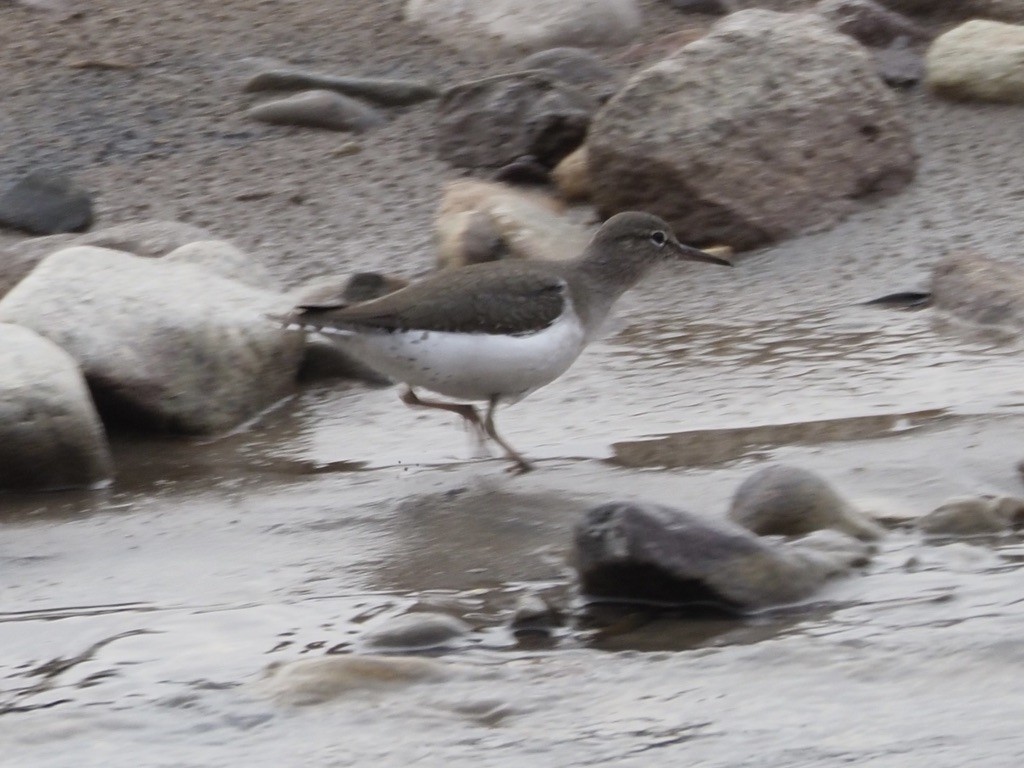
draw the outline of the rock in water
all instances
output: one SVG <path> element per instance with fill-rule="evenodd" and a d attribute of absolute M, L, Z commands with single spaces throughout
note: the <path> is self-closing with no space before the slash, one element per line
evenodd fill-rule
<path fill-rule="evenodd" d="M 1024 498 L 983 496 L 951 499 L 917 521 L 920 530 L 928 534 L 938 536 L 967 536 L 1001 534 L 1024 524 Z"/>
<path fill-rule="evenodd" d="M 576 563 L 583 593 L 593 598 L 684 605 L 710 605 L 736 610 L 748 610 L 798 601 L 812 594 L 826 579 L 864 561 L 868 551 L 863 544 L 836 532 L 819 532 L 793 545 L 773 544 L 732 523 L 701 518 L 688 512 L 659 505 L 621 502 L 605 504 L 588 511 L 575 530 Z"/>
<path fill-rule="evenodd" d="M 926 81 L 928 86 L 939 95 L 955 99 L 1018 103 L 1024 102 L 1024 26 L 981 20 L 971 20 L 938 37 L 926 53 Z"/>
<path fill-rule="evenodd" d="M 379 650 L 402 651 L 412 652 L 450 647 L 462 642 L 471 629 L 469 625 L 457 618 L 444 614 L 433 612 L 414 612 L 392 618 L 367 631 L 361 640 L 368 646 Z"/>
<path fill-rule="evenodd" d="M 92 222 L 92 203 L 88 192 L 80 188 L 67 176 L 61 172 L 40 170 L 31 173 L 10 187 L 0 198 L 0 225 L 40 235 L 80 231 L 88 228 Z"/>
<path fill-rule="evenodd" d="M 0 302 L 0 319 L 30 328 L 64 348 L 78 361 L 104 415 L 153 428 L 190 433 L 211 433 L 224 430 L 256 415 L 291 389 L 301 357 L 304 335 L 287 331 L 264 315 L 291 312 L 292 302 L 285 296 L 252 288 L 195 265 L 142 258 L 121 252 L 86 245 L 58 251 L 45 259 Z"/>
<path fill-rule="evenodd" d="M 759 535 L 801 536 L 818 530 L 832 529 L 860 539 L 869 540 L 879 538 L 883 532 L 879 526 L 845 500 L 827 481 L 810 471 L 786 465 L 774 465 L 758 471 L 742 483 L 733 496 L 728 515 L 731 520 Z"/>
<path fill-rule="evenodd" d="M 911 180 L 917 162 L 908 127 L 900 115 L 893 95 L 880 81 L 868 52 L 847 36 L 834 32 L 818 17 L 748 9 L 717 22 L 709 35 L 678 50 L 675 54 L 633 77 L 593 118 L 587 138 L 593 200 L 605 216 L 626 209 L 645 209 L 670 221 L 681 241 L 701 244 L 720 242 L 742 250 L 790 236 L 808 228 L 833 224 L 854 208 L 853 200 L 872 193 L 897 191 Z"/>
<path fill-rule="evenodd" d="M 379 691 L 402 688 L 409 685 L 445 681 L 455 676 L 457 667 L 437 660 L 413 657 L 364 655 L 337 655 L 296 661 L 272 667 L 265 678 L 254 686 L 256 691 L 274 698 L 278 703 L 296 706 L 319 704 L 359 691 Z"/>
<path fill-rule="evenodd" d="M 0 490 L 46 490 L 96 487 L 112 477 L 112 465 L 105 434 L 82 375 L 74 359 L 56 345 L 27 328 L 0 322 Z"/>

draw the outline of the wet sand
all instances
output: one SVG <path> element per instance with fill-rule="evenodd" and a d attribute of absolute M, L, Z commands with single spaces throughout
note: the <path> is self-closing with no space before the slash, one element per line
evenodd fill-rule
<path fill-rule="evenodd" d="M 503 433 L 540 467 L 525 477 L 507 477 L 501 459 L 480 457 L 452 416 L 406 410 L 393 390 L 332 383 L 307 386 L 245 430 L 203 442 L 117 435 L 119 477 L 108 491 L 3 497 L 0 545 L 0 763 L 14 765 L 514 765 L 527 758 L 549 765 L 646 765 L 666 759 L 710 766 L 821 766 L 847 762 L 885 766 L 1015 765 L 1021 752 L 1021 538 L 932 543 L 897 526 L 864 571 L 833 583 L 808 604 L 741 619 L 636 616 L 621 632 L 596 634 L 586 620 L 572 620 L 541 647 L 518 641 L 507 628 L 515 597 L 529 590 L 580 616 L 567 559 L 572 524 L 587 505 L 616 498 L 643 499 L 720 516 L 737 484 L 770 459 L 817 470 L 863 508 L 900 520 L 924 513 L 955 494 L 1024 494 L 1015 463 L 1024 457 L 1024 356 L 1015 336 L 968 329 L 931 311 L 905 312 L 858 306 L 866 298 L 926 285 L 929 266 L 945 253 L 963 247 L 1019 262 L 1024 256 L 1024 153 L 1020 153 L 1020 108 L 945 104 L 916 92 L 901 97 L 922 158 L 917 180 L 899 196 L 873 203 L 834 229 L 742 256 L 735 270 L 668 269 L 625 299 L 612 326 L 564 378 L 500 415 Z M 123 12 L 98 2 L 78 21 L 59 21 L 7 8 L 1 57 L 11 74 L 0 156 L 6 175 L 42 160 L 69 162 L 99 197 L 100 224 L 157 216 L 199 223 L 253 251 L 286 283 L 330 271 L 383 268 L 410 274 L 428 268 L 431 217 L 441 181 L 458 175 L 432 157 L 430 107 L 408 109 L 382 130 L 359 139 L 364 151 L 324 163 L 345 137 L 248 124 L 234 77 L 241 56 L 275 56 L 317 68 L 357 74 L 462 76 L 501 66 L 456 56 L 399 24 L 399 3 L 355 3 L 343 25 L 330 3 L 303 0 L 284 17 L 252 3 L 226 2 L 197 11 L 182 2 Z M 416 607 L 453 612 L 474 626 L 466 647 L 441 657 L 471 671 L 445 683 L 358 692 L 329 704 L 292 710 L 253 690 L 268 664 L 359 650 L 361 629 Z M 140 65 L 126 72 L 68 68 L 68 58 L 122 56 Z M 671 18 L 658 2 L 647 4 L 657 25 Z"/>

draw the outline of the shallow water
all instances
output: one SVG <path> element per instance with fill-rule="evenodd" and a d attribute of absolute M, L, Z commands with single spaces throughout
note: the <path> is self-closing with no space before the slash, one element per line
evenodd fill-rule
<path fill-rule="evenodd" d="M 170 441 L 121 436 L 115 441 L 120 477 L 109 491 L 4 498 L 0 593 L 0 736 L 10 765 L 404 765 L 413 762 L 504 766 L 532 755 L 550 765 L 644 765 L 667 756 L 707 765 L 826 765 L 841 761 L 887 765 L 1009 765 L 1024 748 L 1018 725 L 1024 703 L 1015 681 L 1024 650 L 1022 541 L 1012 536 L 966 543 L 928 543 L 904 529 L 893 530 L 865 570 L 831 584 L 810 603 L 744 618 L 582 610 L 567 561 L 572 525 L 589 504 L 614 498 L 646 499 L 721 515 L 735 486 L 766 459 L 791 461 L 823 473 L 865 508 L 894 519 L 912 518 L 956 493 L 1021 493 L 1015 470 L 1024 415 L 1024 360 L 1016 343 L 939 323 L 930 311 L 908 313 L 855 307 L 694 323 L 663 300 L 685 278 L 668 275 L 647 299 L 633 301 L 617 326 L 564 379 L 501 416 L 509 441 L 540 462 L 535 474 L 509 478 L 500 459 L 475 456 L 473 443 L 448 416 L 407 410 L 392 391 L 333 384 L 308 387 L 248 429 L 214 441 Z M 295 709 L 261 695 L 253 685 L 273 662 L 360 651 L 361 630 L 414 608 L 457 614 L 475 627 L 464 646 L 441 656 L 463 670 L 455 680 L 352 692 L 333 703 Z M 517 595 L 542 594 L 570 618 L 547 640 L 516 639 L 508 624 Z"/>

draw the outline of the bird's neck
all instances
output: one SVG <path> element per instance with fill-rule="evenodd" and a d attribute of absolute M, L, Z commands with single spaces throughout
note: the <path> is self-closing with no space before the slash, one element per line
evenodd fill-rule
<path fill-rule="evenodd" d="M 576 308 L 589 335 L 596 333 L 620 296 L 636 284 L 647 272 L 651 266 L 650 260 L 634 258 L 615 252 L 603 252 L 589 248 L 580 258 L 576 265 L 573 292 L 579 297 Z"/>

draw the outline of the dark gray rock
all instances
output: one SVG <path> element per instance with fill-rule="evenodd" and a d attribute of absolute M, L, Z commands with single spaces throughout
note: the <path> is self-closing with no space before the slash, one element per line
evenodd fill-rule
<path fill-rule="evenodd" d="M 828 28 L 819 16 L 748 10 L 730 15 L 715 25 L 710 34 L 633 77 L 594 117 L 587 138 L 592 198 L 604 217 L 628 209 L 648 210 L 670 221 L 681 240 L 697 244 L 722 243 L 741 250 L 833 224 L 856 208 L 855 199 L 874 193 L 893 193 L 909 183 L 917 162 L 911 135 L 893 95 L 880 80 L 868 52 L 853 40 Z"/>
<path fill-rule="evenodd" d="M 877 72 L 884 82 L 891 87 L 900 89 L 913 87 L 919 84 L 925 78 L 925 64 L 923 55 L 910 48 L 904 41 L 900 40 L 886 48 L 874 49 L 871 53 L 875 60 Z"/>
<path fill-rule="evenodd" d="M 710 605 L 739 611 L 798 601 L 812 594 L 827 579 L 867 559 L 866 545 L 834 531 L 819 532 L 793 543 L 769 542 L 728 521 L 712 521 L 685 511 L 659 505 L 622 502 L 605 504 L 588 511 L 575 529 L 575 555 L 583 593 L 593 598 L 681 605 Z"/>
<path fill-rule="evenodd" d="M 877 539 L 883 532 L 880 527 L 850 504 L 824 479 L 810 471 L 787 465 L 773 465 L 760 470 L 752 475 L 739 486 L 732 499 L 728 515 L 731 520 L 759 535 L 801 536 L 818 530 L 831 529 L 865 540 Z"/>
<path fill-rule="evenodd" d="M 331 90 L 350 97 L 362 99 L 381 106 L 406 106 L 437 98 L 440 92 L 435 86 L 421 81 L 337 76 L 307 71 L 295 68 L 274 66 L 257 72 L 246 81 L 244 88 L 245 92 L 315 90 Z"/>
<path fill-rule="evenodd" d="M 516 64 L 515 69 L 520 71 L 543 70 L 564 82 L 575 87 L 603 103 L 614 94 L 620 86 L 620 79 L 616 72 L 597 55 L 585 49 L 568 47 L 560 47 L 537 52 L 522 59 Z"/>
<path fill-rule="evenodd" d="M 58 346 L 26 328 L 0 322 L 0 490 L 46 490 L 95 487 L 109 481 L 112 475 L 112 463 L 104 431 L 81 372 L 74 359 Z"/>
<path fill-rule="evenodd" d="M 881 47 L 888 46 L 900 39 L 911 41 L 925 41 L 931 37 L 926 30 L 910 19 L 872 0 L 821 0 L 816 7 L 816 11 L 837 31 L 850 36 L 866 46 Z"/>
<path fill-rule="evenodd" d="M 695 13 L 713 15 L 725 15 L 733 11 L 730 3 L 726 0 L 667 0 L 668 4 L 673 8 L 684 13 Z"/>
<path fill-rule="evenodd" d="M 228 429 L 254 416 L 291 390 L 304 346 L 303 334 L 288 331 L 265 316 L 287 314 L 294 306 L 286 296 L 256 289 L 192 264 L 168 262 L 90 246 L 77 246 L 49 255 L 0 302 L 0 319 L 28 327 L 67 350 L 79 363 L 104 416 L 150 428 L 189 433 L 211 433 Z"/>
<path fill-rule="evenodd" d="M 340 131 L 362 132 L 385 123 L 385 117 L 373 108 L 357 100 L 329 90 L 309 90 L 288 97 L 263 103 L 250 108 L 247 113 L 250 118 L 275 125 L 290 125 Z"/>
<path fill-rule="evenodd" d="M 58 171 L 38 170 L 29 174 L 9 188 L 0 198 L 0 226 L 21 230 L 34 234 L 45 235 L 85 230 L 91 225 L 93 217 L 91 197 L 88 192 L 75 184 L 70 177 Z"/>
<path fill-rule="evenodd" d="M 532 155 L 545 166 L 551 167 L 582 143 L 593 113 L 598 105 L 596 100 L 542 70 L 504 74 L 458 85 L 445 92 L 438 105 L 438 146 L 440 156 L 455 165 L 465 167 L 501 167 L 524 155 Z"/>
<path fill-rule="evenodd" d="M 933 306 L 968 321 L 984 325 L 997 325 L 1019 330 L 1024 328 L 1024 271 L 1016 264 L 1000 261 L 972 253 L 955 253 L 939 261 L 933 269 L 931 284 Z"/>

